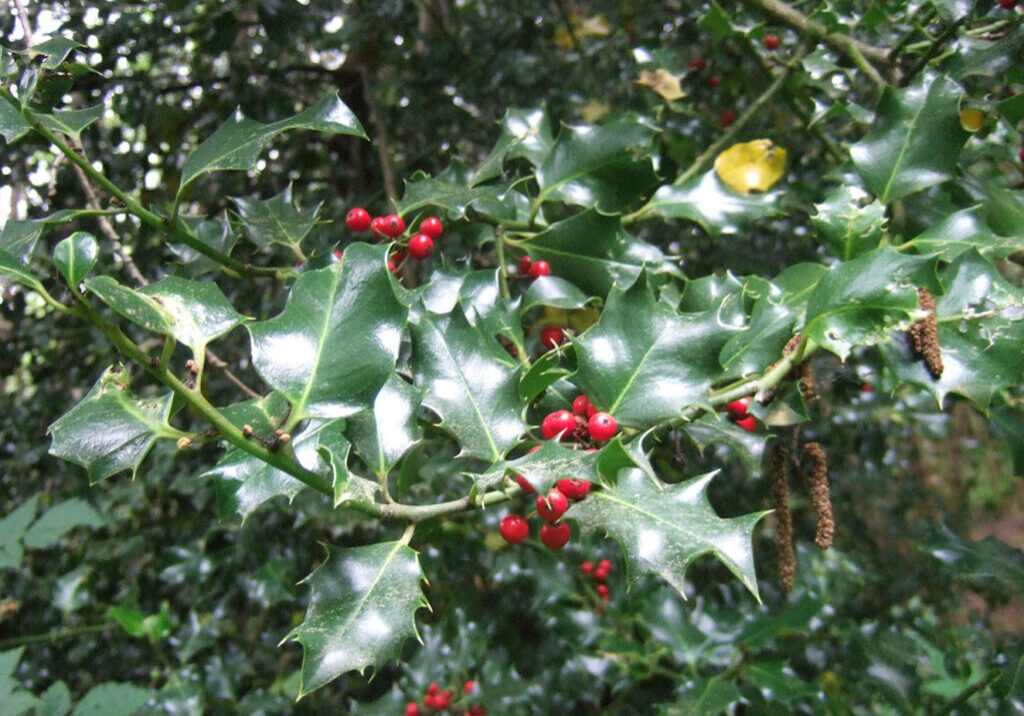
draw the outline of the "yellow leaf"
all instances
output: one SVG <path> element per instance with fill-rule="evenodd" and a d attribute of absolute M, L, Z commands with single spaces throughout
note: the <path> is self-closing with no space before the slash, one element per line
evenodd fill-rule
<path fill-rule="evenodd" d="M 568 315 L 565 309 L 558 308 L 549 306 L 545 306 L 542 316 L 542 322 L 546 325 L 552 325 L 560 327 L 566 326 L 568 322 Z"/>
<path fill-rule="evenodd" d="M 576 25 L 575 32 L 578 37 L 605 37 L 611 34 L 611 24 L 604 14 L 599 14 L 592 17 L 585 18 Z"/>
<path fill-rule="evenodd" d="M 553 38 L 554 44 L 560 48 L 568 50 L 573 49 L 574 45 L 573 35 L 563 27 L 560 27 L 555 30 Z"/>
<path fill-rule="evenodd" d="M 571 311 L 569 315 L 569 325 L 576 333 L 580 333 L 588 328 L 596 322 L 600 316 L 600 312 L 592 308 L 584 308 Z"/>
<path fill-rule="evenodd" d="M 635 83 L 649 87 L 660 95 L 665 99 L 669 101 L 680 99 L 687 95 L 682 91 L 679 77 L 672 74 L 663 68 L 660 68 L 653 72 L 645 70 L 641 72 L 640 79 L 634 81 Z"/>
<path fill-rule="evenodd" d="M 784 174 L 787 153 L 785 149 L 776 146 L 767 138 L 744 143 L 736 144 L 722 152 L 715 160 L 714 168 L 720 180 L 733 191 L 740 194 L 747 194 L 754 190 L 767 192 Z"/>
<path fill-rule="evenodd" d="M 977 132 L 983 124 L 986 116 L 983 111 L 975 108 L 969 108 L 960 111 L 959 116 L 960 123 L 964 130 L 971 132 Z"/>
<path fill-rule="evenodd" d="M 580 109 L 583 121 L 591 125 L 610 112 L 610 106 L 592 98 L 589 102 Z"/>

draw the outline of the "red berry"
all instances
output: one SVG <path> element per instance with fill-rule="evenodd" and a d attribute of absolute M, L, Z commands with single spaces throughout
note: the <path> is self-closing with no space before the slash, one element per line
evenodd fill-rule
<path fill-rule="evenodd" d="M 544 545 L 553 550 L 561 549 L 569 540 L 570 536 L 570 529 L 567 523 L 562 522 L 556 523 L 546 523 L 541 527 L 540 534 L 540 538 Z"/>
<path fill-rule="evenodd" d="M 443 227 L 441 221 L 435 217 L 428 217 L 420 223 L 419 230 L 422 234 L 425 234 L 432 239 L 437 239 L 443 234 Z"/>
<path fill-rule="evenodd" d="M 463 689 L 464 693 L 468 693 L 472 692 L 475 687 L 476 683 L 474 680 L 467 680 L 464 685 Z"/>
<path fill-rule="evenodd" d="M 597 567 L 610 573 L 613 569 L 613 564 L 607 559 L 603 559 L 598 563 Z"/>
<path fill-rule="evenodd" d="M 419 716 L 419 705 L 415 702 L 409 702 L 406 706 L 404 712 L 405 716 Z"/>
<path fill-rule="evenodd" d="M 486 712 L 484 705 L 476 705 L 472 706 L 469 712 L 471 716 L 483 716 Z"/>
<path fill-rule="evenodd" d="M 611 438 L 617 430 L 617 425 L 615 420 L 610 414 L 602 412 L 597 412 L 589 419 L 587 427 L 592 438 L 597 441 L 603 441 Z"/>
<path fill-rule="evenodd" d="M 551 413 L 545 417 L 542 423 L 542 433 L 546 439 L 550 440 L 560 433 L 563 433 L 562 440 L 567 440 L 575 428 L 576 424 L 575 418 L 572 413 L 566 410 L 561 410 Z"/>
<path fill-rule="evenodd" d="M 756 432 L 756 421 L 753 416 L 749 416 L 745 418 L 735 421 L 737 425 L 747 432 L 752 433 Z"/>
<path fill-rule="evenodd" d="M 545 261 L 541 260 L 533 263 L 529 268 L 528 275 L 531 280 L 535 280 L 542 276 L 549 276 L 551 272 L 549 264 Z"/>
<path fill-rule="evenodd" d="M 422 233 L 416 235 L 409 240 L 408 249 L 409 254 L 415 259 L 422 260 L 431 256 L 434 250 L 434 243 L 430 236 Z"/>
<path fill-rule="evenodd" d="M 861 391 L 867 393 L 869 393 L 873 391 L 873 387 L 872 385 L 868 383 L 864 383 L 861 387 Z"/>
<path fill-rule="evenodd" d="M 551 326 L 546 326 L 541 332 L 540 342 L 542 346 L 548 349 L 554 349 L 565 340 L 565 334 L 562 328 Z"/>
<path fill-rule="evenodd" d="M 718 75 L 712 75 L 708 77 L 707 82 L 708 87 L 713 88 L 718 87 L 720 83 L 720 79 Z"/>
<path fill-rule="evenodd" d="M 406 252 L 400 251 L 395 251 L 391 256 L 391 260 L 397 265 L 399 265 L 405 260 L 407 255 Z"/>
<path fill-rule="evenodd" d="M 436 682 L 432 682 L 429 686 L 427 692 L 428 695 L 435 695 L 438 691 L 438 685 Z"/>
<path fill-rule="evenodd" d="M 606 593 L 601 595 L 600 596 L 602 600 L 607 602 L 609 599 L 609 594 Z M 604 613 L 602 609 L 601 613 Z"/>
<path fill-rule="evenodd" d="M 518 271 L 521 276 L 527 276 L 529 272 L 532 265 L 532 259 L 527 255 L 521 258 L 518 264 Z"/>
<path fill-rule="evenodd" d="M 1024 163 L 1024 147 L 1022 147 L 1019 155 L 1021 162 Z"/>
<path fill-rule="evenodd" d="M 999 5 L 1003 8 L 1009 10 L 1014 8 L 1017 0 L 999 0 Z"/>
<path fill-rule="evenodd" d="M 727 127 L 734 123 L 736 116 L 735 112 L 732 110 L 726 110 L 721 113 L 720 118 L 720 123 L 722 127 Z"/>
<path fill-rule="evenodd" d="M 360 207 L 355 207 L 346 213 L 346 224 L 349 229 L 355 232 L 363 232 L 370 228 L 371 222 L 371 216 L 366 210 Z"/>
<path fill-rule="evenodd" d="M 609 588 L 606 586 L 608 585 L 600 584 L 596 586 L 596 590 L 597 594 L 603 598 L 609 594 Z"/>
<path fill-rule="evenodd" d="M 594 575 L 597 580 L 602 581 L 606 580 L 610 571 L 602 567 L 598 567 L 594 572 Z"/>
<path fill-rule="evenodd" d="M 781 43 L 780 37 L 775 34 L 766 34 L 763 38 L 763 43 L 766 49 L 772 51 L 777 50 Z"/>
<path fill-rule="evenodd" d="M 705 69 L 706 65 L 706 60 L 701 56 L 696 56 L 688 63 L 687 68 L 698 71 Z"/>
<path fill-rule="evenodd" d="M 730 418 L 734 420 L 740 420 L 748 417 L 748 413 L 747 409 L 752 399 L 750 396 L 746 396 L 730 403 L 726 406 L 726 410 Z"/>
<path fill-rule="evenodd" d="M 567 511 L 569 504 L 566 495 L 556 488 L 552 488 L 549 492 L 546 498 L 538 494 L 536 502 L 538 515 L 547 522 L 555 522 Z"/>
<path fill-rule="evenodd" d="M 434 699 L 435 703 L 434 707 L 440 710 L 446 709 L 449 706 L 452 696 L 451 690 L 444 690 L 437 693 Z"/>
<path fill-rule="evenodd" d="M 383 238 L 387 236 L 385 229 L 386 217 L 378 217 L 380 216 L 372 218 L 370 226 L 371 233 L 376 237 Z"/>
<path fill-rule="evenodd" d="M 573 478 L 568 478 L 557 481 L 556 487 L 569 499 L 575 501 L 583 500 L 588 494 L 591 484 L 589 481 Z"/>
<path fill-rule="evenodd" d="M 525 494 L 532 494 L 536 492 L 535 488 L 520 474 L 516 474 L 516 479 L 518 484 Z"/>
<path fill-rule="evenodd" d="M 390 238 L 398 238 L 405 230 L 405 224 L 402 218 L 395 214 L 391 214 L 383 218 L 382 227 L 384 235 Z"/>
<path fill-rule="evenodd" d="M 343 254 L 342 250 L 334 250 L 333 254 L 336 259 L 342 259 L 343 255 Z"/>
<path fill-rule="evenodd" d="M 593 572 L 594 566 L 593 562 L 589 561 L 584 561 L 581 565 L 581 569 L 584 574 L 589 574 Z"/>
<path fill-rule="evenodd" d="M 572 408 L 573 412 L 577 415 L 589 417 L 589 411 L 592 410 L 592 406 L 589 400 L 585 395 L 581 395 L 574 400 Z"/>
<path fill-rule="evenodd" d="M 529 532 L 529 527 L 525 519 L 517 514 L 510 514 L 501 519 L 499 528 L 499 532 L 506 541 L 511 544 L 517 544 L 525 540 Z"/>

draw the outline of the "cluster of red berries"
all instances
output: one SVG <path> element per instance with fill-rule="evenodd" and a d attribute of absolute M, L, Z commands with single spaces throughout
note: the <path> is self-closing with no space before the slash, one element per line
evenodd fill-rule
<path fill-rule="evenodd" d="M 781 40 L 778 34 L 767 34 L 763 36 L 763 44 L 766 49 L 773 52 L 781 46 Z"/>
<path fill-rule="evenodd" d="M 437 682 L 432 682 L 423 697 L 423 705 L 435 712 L 444 711 L 450 708 L 452 704 L 452 691 L 447 689 L 440 691 Z M 420 705 L 416 702 L 410 702 L 405 706 L 404 716 L 421 716 Z M 483 716 L 486 712 L 484 705 L 471 705 L 464 712 L 464 716 Z M 476 681 L 471 680 L 464 682 L 463 693 L 468 695 L 476 691 Z"/>
<path fill-rule="evenodd" d="M 726 407 L 726 411 L 730 419 L 737 425 L 748 432 L 752 433 L 756 432 L 756 419 L 748 413 L 747 409 L 752 399 L 750 396 L 746 396 L 730 403 Z"/>
<path fill-rule="evenodd" d="M 613 569 L 613 566 L 609 559 L 601 559 L 596 565 L 591 561 L 584 561 L 581 566 L 581 570 L 585 575 L 594 577 L 598 583 L 595 587 L 596 592 L 602 601 L 607 602 L 610 596 L 609 589 L 606 583 L 607 578 Z"/>
<path fill-rule="evenodd" d="M 617 431 L 617 422 L 609 413 L 598 411 L 584 394 L 574 400 L 571 412 L 567 410 L 561 410 L 548 414 L 542 421 L 541 429 L 545 439 L 550 440 L 561 433 L 563 442 L 574 439 L 578 442 L 585 442 L 589 440 L 600 442 L 611 439 Z"/>
<path fill-rule="evenodd" d="M 998 0 L 1000 6 L 1004 9 L 1011 10 L 1017 5 L 1017 0 Z M 1022 157 L 1024 157 L 1024 149 L 1022 149 Z"/>
<path fill-rule="evenodd" d="M 547 261 L 539 260 L 535 262 L 528 255 L 521 258 L 518 265 L 519 275 L 528 278 L 532 281 L 543 276 L 548 276 L 552 273 L 550 266 Z"/>
<path fill-rule="evenodd" d="M 389 269 L 396 272 L 407 255 L 418 260 L 424 260 L 434 253 L 434 241 L 443 234 L 443 226 L 439 218 L 430 216 L 424 219 L 419 226 L 419 232 L 407 239 L 405 251 L 396 251 L 389 261 Z M 396 214 L 373 217 L 363 208 L 355 207 L 346 214 L 346 224 L 350 230 L 359 233 L 369 230 L 376 238 L 398 239 L 406 232 L 406 225 L 403 219 Z"/>

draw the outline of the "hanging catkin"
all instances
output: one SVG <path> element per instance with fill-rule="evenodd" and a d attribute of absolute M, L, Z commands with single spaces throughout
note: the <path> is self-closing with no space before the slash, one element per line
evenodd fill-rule
<path fill-rule="evenodd" d="M 934 298 L 927 289 L 919 288 L 918 292 L 920 309 L 928 314 L 914 322 L 907 333 L 909 342 L 914 353 L 923 359 L 929 372 L 936 380 L 941 377 L 944 367 L 938 337 Z"/>
<path fill-rule="evenodd" d="M 772 492 L 776 522 L 775 543 L 779 575 L 784 590 L 788 593 L 792 592 L 794 587 L 794 576 L 796 563 L 793 546 L 793 535 L 792 518 L 789 506 L 789 491 L 787 477 L 787 457 L 785 448 L 780 442 L 776 441 L 772 443 L 769 455 L 769 472 L 772 482 Z"/>
<path fill-rule="evenodd" d="M 827 472 L 827 465 L 825 453 L 817 442 L 809 442 L 804 445 L 803 449 L 804 455 L 803 466 L 808 483 L 811 500 L 817 516 L 817 529 L 814 543 L 822 550 L 830 548 L 833 541 L 834 525 Z"/>

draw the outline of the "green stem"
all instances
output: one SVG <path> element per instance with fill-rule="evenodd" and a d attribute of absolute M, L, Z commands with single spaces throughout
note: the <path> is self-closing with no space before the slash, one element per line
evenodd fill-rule
<path fill-rule="evenodd" d="M 70 638 L 84 635 L 101 633 L 115 629 L 117 625 L 110 623 L 100 624 L 54 630 L 46 633 L 21 636 L 0 641 L 0 650 L 5 650 L 31 644 L 51 643 Z"/>
<path fill-rule="evenodd" d="M 756 395 L 762 395 L 782 382 L 789 373 L 792 368 L 802 362 L 817 350 L 818 346 L 813 340 L 806 336 L 802 336 L 799 342 L 792 352 L 773 364 L 762 376 L 741 381 L 727 388 L 717 391 L 710 391 L 708 397 L 711 406 L 720 407 L 745 396 Z M 695 416 L 701 408 L 695 406 L 690 409 L 690 417 Z"/>
<path fill-rule="evenodd" d="M 503 298 L 510 300 L 511 296 L 508 284 L 507 269 L 504 247 L 504 229 L 501 225 L 495 228 L 495 249 L 497 257 L 499 269 L 499 275 L 498 273 L 500 291 Z"/>
<path fill-rule="evenodd" d="M 159 360 L 159 364 L 158 369 L 166 371 L 176 344 L 176 340 L 170 336 L 165 336 L 164 344 L 161 356 Z"/>
<path fill-rule="evenodd" d="M 907 73 L 901 80 L 900 86 L 905 86 L 933 60 L 947 40 L 956 33 L 966 18 L 950 24 L 939 36 L 932 41 L 923 55 Z"/>

